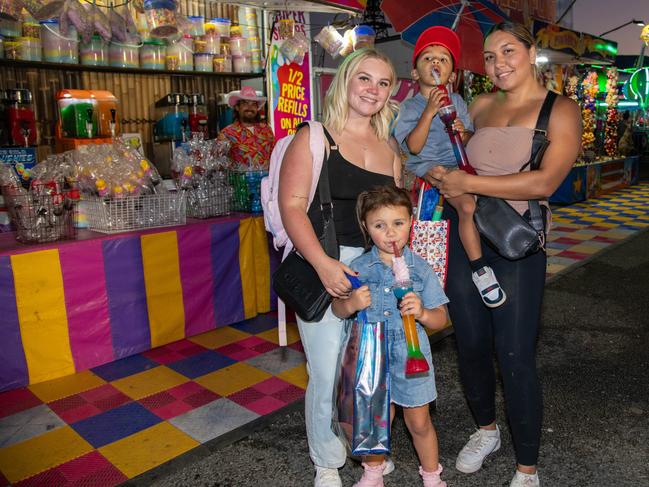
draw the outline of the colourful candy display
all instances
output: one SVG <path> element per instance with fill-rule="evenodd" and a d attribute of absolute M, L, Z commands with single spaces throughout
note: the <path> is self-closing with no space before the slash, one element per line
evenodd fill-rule
<path fill-rule="evenodd" d="M 414 316 L 405 314 L 402 318 L 407 345 L 407 357 L 405 373 L 407 375 L 419 374 L 429 370 L 429 365 L 420 348 Z M 405 259 L 400 253 L 395 243 L 393 243 L 394 252 L 393 261 L 393 270 L 395 282 L 393 292 L 399 303 L 406 294 L 413 291 L 412 284 Z"/>

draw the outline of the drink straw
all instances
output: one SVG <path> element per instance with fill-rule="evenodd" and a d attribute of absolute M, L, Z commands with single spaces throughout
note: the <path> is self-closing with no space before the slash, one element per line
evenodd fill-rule
<path fill-rule="evenodd" d="M 401 257 L 399 250 L 396 244 L 397 243 L 393 241 L 392 244 L 395 258 L 397 258 Z"/>
<path fill-rule="evenodd" d="M 441 216 L 443 209 L 444 198 L 440 193 L 439 197 L 438 202 L 435 208 L 435 210 L 432 217 L 432 221 L 437 221 L 441 220 Z"/>

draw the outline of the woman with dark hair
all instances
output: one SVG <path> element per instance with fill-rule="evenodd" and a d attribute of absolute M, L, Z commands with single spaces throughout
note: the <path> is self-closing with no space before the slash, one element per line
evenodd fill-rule
<path fill-rule="evenodd" d="M 515 262 L 506 259 L 482 242 L 483 254 L 496 273 L 509 299 L 499 308 L 486 308 L 472 286 L 470 265 L 458 236 L 456 212 L 446 205 L 444 217 L 451 219 L 451 226 L 447 294 L 450 300 L 449 310 L 457 338 L 460 373 L 468 403 L 479 428 L 460 452 L 455 465 L 458 470 L 469 473 L 479 470 L 487 456 L 500 447 L 500 431 L 496 423 L 494 347 L 502 375 L 507 413 L 518 466 L 510 487 L 540 486 L 536 467 L 540 442 L 542 415 L 542 395 L 536 367 L 535 356 L 546 270 L 546 254 L 543 250 Z M 533 135 L 539 112 L 548 92 L 537 79 L 535 61 L 537 52 L 532 35 L 524 26 L 509 22 L 495 25 L 485 38 L 484 59 L 487 74 L 499 91 L 478 96 L 469 109 L 476 131 L 467 146 L 467 154 L 478 175 L 435 168 L 436 185 L 444 196 L 453 197 L 466 193 L 504 198 L 524 217 L 529 217 L 528 199 L 540 200 L 548 227 L 550 212 L 547 200 L 568 174 L 577 156 L 581 141 L 581 117 L 577 104 L 568 98 L 558 95 L 550 115 L 547 134 L 550 143 L 537 170 L 519 170 L 530 159 Z"/>

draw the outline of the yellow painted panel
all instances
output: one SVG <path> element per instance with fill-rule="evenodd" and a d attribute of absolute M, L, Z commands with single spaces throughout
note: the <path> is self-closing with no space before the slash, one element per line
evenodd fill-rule
<path fill-rule="evenodd" d="M 11 256 L 11 263 L 14 276 L 15 294 L 21 334 L 29 375 L 29 383 L 40 382 L 74 373 L 75 369 L 70 346 L 62 273 L 57 249 L 53 249 L 14 255 Z"/>
<path fill-rule="evenodd" d="M 239 250 L 239 256 L 240 274 L 242 286 L 244 313 L 244 317 L 247 319 L 254 317 L 257 313 L 256 278 L 255 269 L 254 246 L 254 218 L 247 218 L 240 221 L 239 228 L 239 239 L 240 243 Z"/>
<path fill-rule="evenodd" d="M 144 235 L 141 238 L 142 255 L 151 338 L 151 347 L 153 348 L 182 339 L 185 335 L 184 308 L 182 295 L 176 231 Z"/>

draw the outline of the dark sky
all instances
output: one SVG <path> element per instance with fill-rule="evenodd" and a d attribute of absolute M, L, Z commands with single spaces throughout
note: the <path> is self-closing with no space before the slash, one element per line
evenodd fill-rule
<path fill-rule="evenodd" d="M 573 29 L 579 31 L 597 35 L 623 24 L 633 19 L 649 22 L 649 0 L 577 0 L 573 8 Z M 626 54 L 639 55 L 642 44 L 639 38 L 642 28 L 634 24 L 631 24 L 605 36 L 608 39 L 618 42 L 618 54 Z M 649 47 L 646 53 L 649 57 Z"/>

